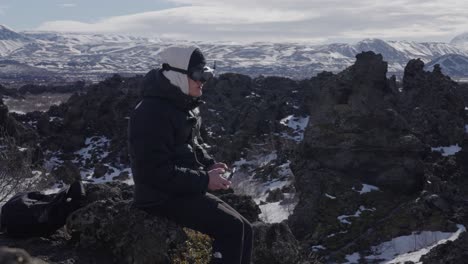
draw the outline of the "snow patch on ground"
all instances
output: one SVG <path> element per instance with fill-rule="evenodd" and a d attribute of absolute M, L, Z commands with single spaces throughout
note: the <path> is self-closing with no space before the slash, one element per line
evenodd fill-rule
<path fill-rule="evenodd" d="M 304 138 L 304 132 L 309 123 L 310 116 L 300 117 L 295 117 L 294 115 L 290 115 L 280 120 L 280 124 L 284 125 L 292 130 L 292 133 L 284 132 L 281 133 L 280 136 L 289 139 L 293 140 L 297 142 L 301 142 Z"/>
<path fill-rule="evenodd" d="M 272 202 L 274 203 L 270 203 L 264 204 L 259 206 L 262 212 L 259 216 L 261 220 L 267 223 L 279 223 L 283 221 L 288 219 L 289 216 L 292 212 L 295 206 L 295 204 L 281 204 L 281 202 Z"/>
<path fill-rule="evenodd" d="M 362 189 L 359 191 L 355 190 L 353 186 L 353 190 L 354 190 L 360 193 L 361 195 L 367 193 L 374 191 L 380 191 L 380 189 L 376 186 L 366 184 L 362 184 Z"/>
<path fill-rule="evenodd" d="M 465 226 L 458 224 L 457 226 L 458 230 L 453 233 L 448 232 L 432 231 L 413 232 L 411 235 L 398 237 L 371 248 L 372 253 L 374 254 L 364 257 L 364 260 L 373 261 L 380 261 L 377 263 L 388 264 L 393 264 L 410 262 L 418 264 L 422 264 L 420 260 L 422 256 L 428 253 L 435 247 L 449 241 L 453 241 L 459 238 L 460 234 L 466 231 Z M 360 254 L 358 252 L 346 256 L 347 264 L 362 263 L 358 261 L 363 260 Z"/>
<path fill-rule="evenodd" d="M 109 164 L 105 163 L 107 164 L 102 164 L 104 165 L 108 168 L 108 172 L 104 175 L 102 177 L 96 178 L 94 176 L 94 169 L 84 170 L 81 173 L 81 178 L 87 182 L 97 184 L 102 183 L 111 182 L 115 180 L 114 178 L 119 176 L 123 174 L 127 174 L 128 175 L 128 179 L 121 181 L 130 185 L 134 185 L 134 183 L 132 175 L 131 168 L 118 168 Z"/>
<path fill-rule="evenodd" d="M 120 164 L 116 164 L 108 162 L 105 162 L 105 158 L 109 156 L 110 139 L 103 136 L 94 136 L 86 139 L 85 142 L 85 147 L 75 152 L 74 153 L 76 158 L 71 161 L 79 168 L 81 179 L 86 183 L 102 183 L 114 181 L 114 178 L 120 176 L 119 180 L 130 185 L 134 185 L 131 168 Z M 64 163 L 63 162 L 60 157 L 63 154 L 59 152 L 54 152 L 46 151 L 46 161 L 44 166 L 49 173 L 56 167 Z M 107 168 L 103 176 L 99 177 L 95 177 L 95 166 L 92 164 L 101 164 Z"/>
<path fill-rule="evenodd" d="M 454 155 L 462 149 L 458 144 L 454 145 L 445 147 L 441 146 L 442 147 L 432 147 L 431 149 L 434 153 L 434 151 L 439 152 L 443 155 L 441 156 L 449 156 Z"/>
<path fill-rule="evenodd" d="M 58 157 L 63 153 L 59 152 L 52 152 L 48 150 L 47 150 L 44 155 L 45 157 L 44 168 L 49 172 L 51 172 L 55 167 L 60 165 L 63 164 L 63 161 Z"/>
<path fill-rule="evenodd" d="M 342 215 L 337 217 L 337 218 L 341 223 L 346 224 L 351 224 L 350 220 L 349 222 L 348 219 L 349 218 L 355 218 L 360 217 L 361 213 L 365 211 L 374 211 L 377 209 L 373 208 L 369 209 L 364 207 L 365 206 L 360 206 L 356 212 L 352 215 Z"/>
<path fill-rule="evenodd" d="M 343 264 L 357 264 L 360 258 L 361 258 L 359 253 L 354 253 L 350 255 L 348 255 L 344 258 L 348 261 Z"/>
<path fill-rule="evenodd" d="M 109 139 L 103 136 L 96 136 L 88 138 L 85 141 L 85 147 L 79 150 L 74 153 L 75 154 L 79 157 L 79 160 L 84 160 L 93 158 L 93 154 L 96 154 L 98 159 L 101 160 L 108 156 L 109 152 L 103 150 L 107 149 L 109 147 L 110 141 Z"/>
<path fill-rule="evenodd" d="M 317 246 L 312 246 L 311 249 L 314 253 L 315 252 L 322 250 L 326 250 L 326 247 L 325 247 L 321 245 L 315 245 Z"/>
<path fill-rule="evenodd" d="M 283 193 L 284 197 L 282 201 L 267 203 L 266 200 L 270 192 L 291 185 L 293 180 L 294 176 L 290 168 L 290 162 L 288 161 L 282 164 L 276 165 L 278 157 L 276 152 L 269 153 L 251 156 L 248 160 L 243 158 L 233 163 L 233 167 L 235 167 L 236 171 L 231 179 L 232 183 L 232 187 L 237 194 L 250 195 L 259 206 L 262 212 L 259 216 L 263 221 L 270 223 L 275 223 L 280 222 L 288 218 L 297 203 L 294 193 Z M 273 166 L 276 173 L 274 177 L 267 175 L 268 180 L 264 181 L 257 177 L 255 177 L 259 170 L 265 167 L 270 167 Z"/>

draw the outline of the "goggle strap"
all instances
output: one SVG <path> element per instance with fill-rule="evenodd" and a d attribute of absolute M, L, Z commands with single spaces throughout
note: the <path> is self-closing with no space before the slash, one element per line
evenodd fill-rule
<path fill-rule="evenodd" d="M 181 68 L 176 68 L 171 66 L 167 63 L 163 63 L 162 66 L 163 71 L 173 71 L 188 75 L 188 71 L 187 70 L 179 69 Z"/>

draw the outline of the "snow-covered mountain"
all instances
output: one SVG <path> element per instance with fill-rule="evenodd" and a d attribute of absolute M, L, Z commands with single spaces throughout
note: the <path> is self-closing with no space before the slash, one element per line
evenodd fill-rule
<path fill-rule="evenodd" d="M 466 76 L 468 73 L 468 57 L 463 55 L 455 54 L 448 54 L 437 58 L 426 65 L 426 69 L 432 70 L 435 64 L 439 64 L 441 67 L 444 74 L 451 76 Z"/>
<path fill-rule="evenodd" d="M 459 35 L 453 38 L 450 43 L 452 45 L 465 50 L 468 50 L 468 32 Z"/>
<path fill-rule="evenodd" d="M 28 43 L 32 41 L 32 40 L 23 35 L 18 33 L 7 27 L 2 25 L 0 25 L 0 56 L 5 56 L 9 54 L 13 51 L 18 49 L 22 47 Z"/>
<path fill-rule="evenodd" d="M 209 59 L 216 60 L 219 72 L 235 72 L 254 76 L 261 75 L 272 75 L 288 77 L 299 79 L 309 78 L 323 71 L 338 72 L 351 65 L 355 60 L 355 55 L 363 51 L 371 50 L 382 55 L 389 64 L 389 74 L 401 75 L 408 60 L 415 58 L 420 58 L 427 63 L 441 56 L 449 54 L 456 54 L 468 56 L 468 50 L 452 44 L 431 42 L 421 43 L 406 41 L 386 41 L 378 39 L 366 39 L 354 44 L 347 44 L 339 43 L 323 45 L 312 45 L 292 43 L 258 43 L 244 44 L 222 43 L 191 42 L 201 47 Z M 130 36 L 94 34 L 43 32 L 27 32 L 17 33 L 6 27 L 0 27 L 0 56 L 4 59 L 12 60 L 32 66 L 46 69 L 51 72 L 72 80 L 84 78 L 94 80 L 100 79 L 104 75 L 117 73 L 124 74 L 143 74 L 160 64 L 158 54 L 161 50 L 170 45 L 189 42 Z"/>

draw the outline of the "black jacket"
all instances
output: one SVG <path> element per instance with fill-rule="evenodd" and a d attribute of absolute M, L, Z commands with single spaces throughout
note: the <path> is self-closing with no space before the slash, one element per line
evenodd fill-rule
<path fill-rule="evenodd" d="M 200 133 L 201 118 L 199 114 L 198 106 L 203 103 L 199 99 L 186 95 L 177 87 L 171 84 L 160 70 L 150 70 L 143 79 L 143 100 L 137 105 L 130 118 L 128 129 L 128 140 L 134 183 L 135 181 L 134 204 L 138 207 L 146 207 L 160 204 L 174 196 L 202 195 L 206 192 L 209 179 L 206 169 L 215 162 L 201 145 L 202 141 Z"/>

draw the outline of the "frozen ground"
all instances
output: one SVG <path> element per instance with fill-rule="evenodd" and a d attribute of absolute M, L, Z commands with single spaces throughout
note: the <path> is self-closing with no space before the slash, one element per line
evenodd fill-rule
<path fill-rule="evenodd" d="M 461 233 L 465 232 L 466 230 L 465 226 L 461 225 L 457 225 L 458 230 L 452 233 L 436 231 L 437 232 L 428 231 L 414 232 L 410 235 L 397 237 L 391 240 L 371 248 L 372 253 L 371 255 L 363 256 L 358 252 L 346 256 L 347 262 L 344 264 L 355 264 L 362 263 L 359 261 L 378 261 L 378 263 L 385 264 L 411 263 L 422 264 L 420 260 L 422 256 L 430 252 L 431 249 L 441 244 L 458 239 Z"/>

